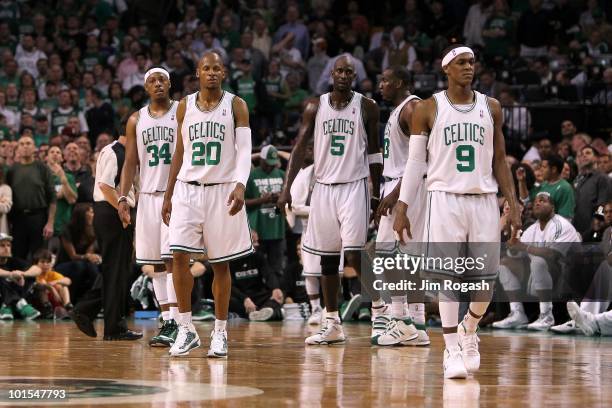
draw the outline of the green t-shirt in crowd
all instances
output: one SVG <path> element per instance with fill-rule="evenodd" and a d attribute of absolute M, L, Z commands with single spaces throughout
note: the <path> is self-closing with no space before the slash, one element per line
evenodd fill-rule
<path fill-rule="evenodd" d="M 49 133 L 43 133 L 45 134 L 38 133 L 34 133 L 34 138 L 35 144 L 37 148 L 40 147 L 41 144 L 48 144 L 50 135 Z"/>
<path fill-rule="evenodd" d="M 504 57 L 508 56 L 510 47 L 512 45 L 514 36 L 513 32 L 514 28 L 513 22 L 510 18 L 503 16 L 494 16 L 489 18 L 485 24 L 484 30 L 500 29 L 505 31 L 506 35 L 499 37 L 483 37 L 485 43 L 485 47 L 484 51 L 487 56 L 499 56 Z"/>
<path fill-rule="evenodd" d="M 54 223 L 54 235 L 59 236 L 61 235 L 66 225 L 70 222 L 72 214 L 73 205 L 68 203 L 68 201 L 64 198 L 56 200 L 56 211 Z M 77 186 L 73 175 L 69 173 L 65 173 L 68 183 L 75 193 L 77 192 Z M 56 192 L 62 189 L 62 184 L 58 176 L 53 175 L 53 180 Z"/>
<path fill-rule="evenodd" d="M 548 192 L 553 199 L 556 213 L 568 219 L 572 219 L 574 215 L 575 205 L 575 192 L 571 185 L 566 180 L 562 179 L 552 185 L 547 182 L 542 183 L 539 187 L 533 189 L 530 193 L 530 199 L 533 201 L 538 193 L 543 192 Z"/>
<path fill-rule="evenodd" d="M 12 134 L 10 130 L 7 126 L 1 125 L 0 126 L 0 141 L 3 140 L 12 140 L 13 138 Z"/>
<path fill-rule="evenodd" d="M 289 109 L 300 109 L 303 101 L 309 96 L 308 92 L 303 89 L 299 88 L 291 92 L 290 96 L 286 102 L 285 107 Z"/>
<path fill-rule="evenodd" d="M 285 218 L 276 209 L 275 203 L 267 203 L 257 207 L 253 207 L 248 210 L 248 216 L 250 225 L 258 234 L 260 240 L 285 239 Z M 264 172 L 260 167 L 255 167 L 251 172 L 245 191 L 245 199 L 252 199 L 261 197 L 265 193 L 281 194 L 285 173 L 281 170 L 276 168 L 269 173 Z"/>

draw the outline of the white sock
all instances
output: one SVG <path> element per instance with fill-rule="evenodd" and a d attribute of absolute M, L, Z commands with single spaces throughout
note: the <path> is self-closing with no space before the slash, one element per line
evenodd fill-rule
<path fill-rule="evenodd" d="M 458 326 L 458 317 L 459 303 L 448 298 L 442 291 L 439 295 L 439 310 L 443 329 L 444 328 L 450 328 Z M 445 344 L 447 349 L 455 348 L 459 347 L 459 339 L 458 334 L 456 332 L 448 334 L 443 334 Z"/>
<path fill-rule="evenodd" d="M 541 314 L 552 314 L 552 310 L 553 306 L 552 302 L 540 302 L 539 305 Z"/>
<path fill-rule="evenodd" d="M 192 312 L 190 311 L 191 312 L 179 313 L 178 319 L 179 323 L 184 325 L 191 324 L 192 322 Z"/>
<path fill-rule="evenodd" d="M 220 320 L 216 319 L 215 321 L 215 325 L 214 330 L 217 331 L 225 331 L 226 329 L 227 320 Z"/>
<path fill-rule="evenodd" d="M 171 306 L 169 310 L 170 316 L 169 314 L 170 319 L 173 319 L 178 322 L 179 316 L 179 310 L 177 306 Z"/>
<path fill-rule="evenodd" d="M 522 304 L 522 302 L 510 302 L 510 308 L 512 312 L 518 312 L 524 315 L 525 313 L 524 308 Z"/>
<path fill-rule="evenodd" d="M 379 308 L 385 305 L 385 303 L 383 299 L 381 297 L 380 299 L 376 301 L 372 301 L 372 307 L 375 308 Z"/>
<path fill-rule="evenodd" d="M 163 320 L 166 321 L 170 320 L 170 311 L 163 311 L 161 312 Z"/>
<path fill-rule="evenodd" d="M 408 316 L 405 313 L 406 306 L 407 300 L 407 295 L 401 296 L 391 296 L 391 310 L 393 318 L 402 319 Z"/>
<path fill-rule="evenodd" d="M 338 321 L 340 320 L 338 311 L 332 312 L 328 312 L 328 310 L 325 314 L 325 317 L 328 319 L 333 319 L 334 321 Z"/>
<path fill-rule="evenodd" d="M 425 325 L 425 307 L 424 303 L 409 303 L 408 306 L 409 315 L 413 320 L 414 324 Z"/>
<path fill-rule="evenodd" d="M 160 305 L 164 305 L 168 303 L 167 288 L 167 274 L 164 270 L 164 272 L 155 272 L 153 278 L 152 278 L 155 297 Z"/>
<path fill-rule="evenodd" d="M 313 311 L 317 309 L 320 309 L 321 305 L 320 304 L 320 298 L 315 298 L 317 299 L 310 299 L 310 304 Z"/>
<path fill-rule="evenodd" d="M 173 274 L 171 273 L 167 273 L 166 286 L 167 300 L 169 304 L 175 304 L 177 303 L 177 299 L 175 290 L 173 282 Z"/>

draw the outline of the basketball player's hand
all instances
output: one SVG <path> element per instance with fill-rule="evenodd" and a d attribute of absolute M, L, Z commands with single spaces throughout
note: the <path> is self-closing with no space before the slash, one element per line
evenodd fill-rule
<path fill-rule="evenodd" d="M 396 237 L 400 243 L 405 244 L 404 237 L 412 238 L 410 227 L 410 222 L 406 214 L 407 205 L 401 201 L 397 201 L 397 202 L 393 210 L 395 214 L 395 219 L 393 227 Z M 404 235 L 404 230 L 405 232 L 406 235 Z"/>
<path fill-rule="evenodd" d="M 172 204 L 171 199 L 164 198 L 164 202 L 163 203 L 161 217 L 162 215 L 162 220 L 168 227 L 172 210 Z"/>
<path fill-rule="evenodd" d="M 522 224 L 520 208 L 517 206 L 510 209 L 510 219 L 512 238 L 511 236 L 511 241 L 518 241 L 520 237 L 522 230 Z"/>
<path fill-rule="evenodd" d="M 255 311 L 256 311 L 257 307 L 256 306 L 250 298 L 246 298 L 244 301 L 244 306 L 247 313 L 247 314 L 252 312 Z"/>
<path fill-rule="evenodd" d="M 118 214 L 121 221 L 125 229 L 130 223 L 131 221 L 130 211 L 130 207 L 128 203 L 125 200 L 118 203 Z"/>
<path fill-rule="evenodd" d="M 288 190 L 283 190 L 280 195 L 277 202 L 277 206 L 280 210 L 283 215 L 286 216 L 286 212 L 285 210 L 287 206 L 291 211 L 291 203 L 292 199 L 290 194 Z"/>
<path fill-rule="evenodd" d="M 399 198 L 399 191 L 396 192 L 395 189 L 391 193 L 384 197 L 378 206 L 376 214 L 376 223 L 378 224 L 382 216 L 390 216 Z"/>
<path fill-rule="evenodd" d="M 241 210 L 244 205 L 244 194 L 245 188 L 243 184 L 237 183 L 235 188 L 230 194 L 227 201 L 226 205 L 229 206 L 231 205 L 229 212 L 229 215 L 232 216 L 236 214 Z"/>

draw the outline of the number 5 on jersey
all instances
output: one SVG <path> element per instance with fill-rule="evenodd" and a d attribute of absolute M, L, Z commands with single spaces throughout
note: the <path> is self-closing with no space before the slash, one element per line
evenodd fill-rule
<path fill-rule="evenodd" d="M 345 136 L 343 135 L 331 135 L 331 140 L 330 151 L 331 155 L 336 156 L 341 156 L 344 154 L 345 148 L 344 142 L 345 140 Z"/>
<path fill-rule="evenodd" d="M 221 142 L 212 141 L 205 144 L 206 143 L 201 142 L 197 142 L 193 143 L 192 148 L 192 165 L 196 166 L 211 165 L 216 165 L 220 162 L 221 152 Z"/>

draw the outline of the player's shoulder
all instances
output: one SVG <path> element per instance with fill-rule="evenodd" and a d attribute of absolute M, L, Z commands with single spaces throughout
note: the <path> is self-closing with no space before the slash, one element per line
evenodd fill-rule
<path fill-rule="evenodd" d="M 410 102 L 413 107 L 413 114 L 420 114 L 435 113 L 437 110 L 437 103 L 435 97 L 431 95 L 431 97 L 424 99 L 414 99 Z"/>
<path fill-rule="evenodd" d="M 316 115 L 319 109 L 320 105 L 320 101 L 321 97 L 319 96 L 315 96 L 317 97 L 311 97 L 306 100 L 306 102 L 304 110 L 304 114 L 309 115 Z"/>

